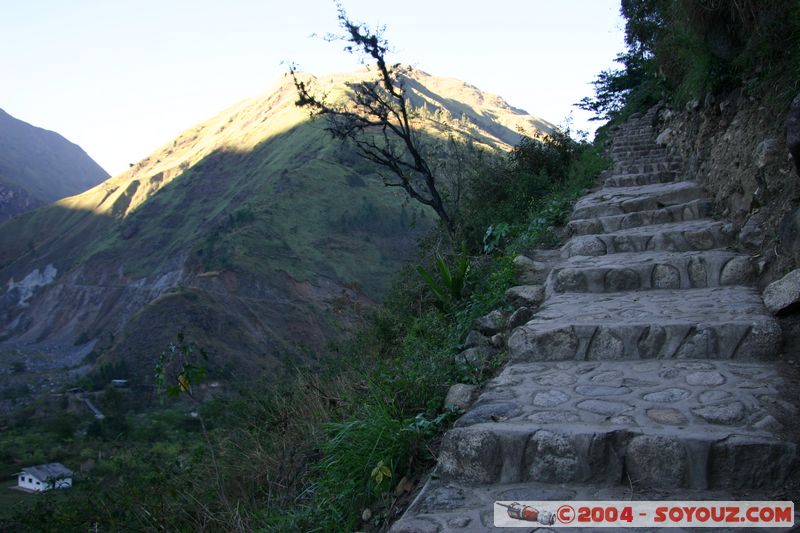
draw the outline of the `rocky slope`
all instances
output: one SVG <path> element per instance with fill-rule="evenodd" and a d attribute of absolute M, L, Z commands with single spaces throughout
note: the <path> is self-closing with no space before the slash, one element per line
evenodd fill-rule
<path fill-rule="evenodd" d="M 800 178 L 787 148 L 786 133 L 787 109 L 774 105 L 766 105 L 762 99 L 749 95 L 745 87 L 715 98 L 710 95 L 702 101 L 692 101 L 683 109 L 660 108 L 654 123 L 658 136 L 658 142 L 670 152 L 682 155 L 686 175 L 695 179 L 710 192 L 715 208 L 730 220 L 741 233 L 736 244 L 744 251 L 761 256 L 763 274 L 758 281 L 762 287 L 778 278 L 788 270 L 800 266 L 800 242 L 796 237 L 800 228 Z"/>
<path fill-rule="evenodd" d="M 29 210 L 84 191 L 108 178 L 108 174 L 79 147 L 57 133 L 33 126 L 15 118 L 0 109 L 0 222 Z"/>
<path fill-rule="evenodd" d="M 381 183 L 376 168 L 360 159 L 351 149 L 331 140 L 320 122 L 309 122 L 305 112 L 294 107 L 296 92 L 287 78 L 266 94 L 240 103 L 186 132 L 125 172 L 84 193 L 24 215 L 0 227 L 0 348 L 41 354 L 54 364 L 75 364 L 84 356 L 97 364 L 124 361 L 139 375 L 150 375 L 154 359 L 180 329 L 210 352 L 215 377 L 251 377 L 264 370 L 277 371 L 285 358 L 312 354 L 343 330 L 364 305 L 383 295 L 391 276 L 413 253 L 416 237 L 434 218 Z M 416 72 L 408 82 L 416 106 L 424 102 L 428 111 L 419 126 L 434 141 L 442 133 L 436 123 L 449 117 L 460 131 L 485 147 L 505 150 L 518 141 L 520 126 L 533 134 L 553 127 L 463 82 Z M 343 83 L 367 75 L 363 72 L 315 79 L 320 90 L 340 90 Z"/>
<path fill-rule="evenodd" d="M 740 252 L 752 255 L 759 271 L 756 283 L 761 289 L 800 266 L 800 179 L 798 161 L 790 155 L 789 137 L 798 135 L 796 125 L 793 132 L 788 131 L 789 121 L 800 124 L 800 100 L 795 99 L 794 114 L 790 116 L 790 106 L 774 95 L 756 94 L 746 85 L 730 92 L 693 101 L 680 110 L 661 105 L 654 121 L 658 142 L 672 153 L 681 154 L 683 163 L 682 171 L 709 191 L 715 210 L 730 219 L 738 235 L 734 245 Z M 788 352 L 800 349 L 800 313 L 784 313 L 779 316 Z"/>

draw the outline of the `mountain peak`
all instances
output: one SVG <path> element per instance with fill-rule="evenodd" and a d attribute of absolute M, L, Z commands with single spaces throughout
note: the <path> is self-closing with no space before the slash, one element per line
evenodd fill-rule
<path fill-rule="evenodd" d="M 180 329 L 238 369 L 279 368 L 283 359 L 316 350 L 346 329 L 354 309 L 381 298 L 393 274 L 415 253 L 417 237 L 433 223 L 434 215 L 421 205 L 407 202 L 400 190 L 383 187 L 380 169 L 360 158 L 353 148 L 332 139 L 320 122 L 310 120 L 307 112 L 295 106 L 297 95 L 291 79 L 284 76 L 267 93 L 237 103 L 184 132 L 129 169 L 83 193 L 25 215 L 0 227 L 0 333 L 10 344 L 57 347 L 58 357 L 72 362 L 91 351 L 98 362 L 131 361 L 145 369 Z M 413 70 L 406 77 L 408 96 L 420 115 L 415 119 L 420 134 L 430 139 L 445 138 L 440 124 L 445 120 L 460 134 L 487 148 L 506 152 L 518 141 L 520 128 L 537 135 L 553 131 L 550 122 L 516 111 L 495 95 L 487 94 L 462 81 Z M 368 79 L 369 71 L 320 75 L 301 74 L 323 92 L 346 91 L 346 83 Z M 48 269 L 57 274 L 34 286 L 23 281 Z"/>

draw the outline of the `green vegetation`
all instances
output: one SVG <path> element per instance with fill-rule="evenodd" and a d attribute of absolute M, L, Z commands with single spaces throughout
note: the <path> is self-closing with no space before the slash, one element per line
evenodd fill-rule
<path fill-rule="evenodd" d="M 312 117 L 325 116 L 328 120 L 327 131 L 335 138 L 351 143 L 363 159 L 375 163 L 393 177 L 382 176 L 384 186 L 400 188 L 413 200 L 433 210 L 452 237 L 458 223 L 445 199 L 445 182 L 434 164 L 437 160 L 429 154 L 415 122 L 415 111 L 410 97 L 412 93 L 406 86 L 411 80 L 412 68 L 389 63 L 386 58 L 390 46 L 383 36 L 383 29 L 372 30 L 367 25 L 350 20 L 341 4 L 337 3 L 339 23 L 345 34 L 338 39 L 346 43 L 345 50 L 360 55 L 362 61 L 374 62 L 376 78 L 346 84 L 346 98 L 330 101 L 326 95 L 315 94 L 298 75 L 296 67 L 290 65 L 290 73 L 298 94 L 297 106 L 310 109 Z M 469 120 L 464 116 L 463 126 L 468 126 Z"/>
<path fill-rule="evenodd" d="M 555 246 L 572 204 L 606 166 L 599 146 L 572 139 L 566 130 L 541 141 L 524 137 L 507 158 L 494 159 L 466 149 L 461 155 L 463 188 L 452 228 L 434 228 L 423 241 L 418 264 L 398 273 L 383 305 L 371 309 L 349 337 L 313 355 L 314 364 L 297 368 L 286 379 L 238 380 L 212 360 L 240 336 L 227 322 L 212 322 L 208 316 L 224 316 L 228 309 L 195 290 L 166 293 L 159 302 L 163 313 L 140 312 L 134 320 L 140 331 L 158 331 L 171 309 L 191 309 L 204 325 L 186 331 L 187 340 L 219 330 L 228 336 L 211 340 L 209 367 L 182 339 L 168 350 L 158 373 L 173 395 L 162 406 L 148 390 L 122 391 L 102 386 L 128 369 L 111 361 L 82 382 L 108 416 L 103 420 L 89 420 L 72 399 L 44 402 L 19 414 L 0 435 L 3 476 L 24 465 L 57 460 L 80 469 L 74 490 L 32 498 L 8 497 L 19 505 L 5 509 L 0 528 L 10 531 L 161 529 L 172 531 L 330 531 L 377 530 L 390 520 L 435 458 L 438 439 L 458 414 L 444 407 L 445 394 L 453 382 L 481 384 L 503 364 L 502 354 L 476 366 L 454 359 L 476 318 L 505 305 L 503 295 L 514 279 L 512 257 L 536 247 Z M 91 254 L 112 253 L 138 232 L 158 259 L 176 253 L 167 244 L 190 241 L 198 270 L 214 272 L 236 265 L 248 272 L 295 265 L 296 256 L 319 266 L 355 243 L 370 250 L 333 265 L 341 280 L 371 267 L 385 284 L 395 263 L 384 260 L 400 229 L 425 212 L 409 212 L 395 198 L 380 199 L 362 164 L 346 146 L 334 162 L 291 146 L 322 146 L 323 129 L 305 123 L 254 148 L 254 155 L 215 152 L 193 166 L 181 167 L 184 179 L 167 184 L 161 196 L 119 222 L 119 232 L 93 240 Z M 599 74 L 595 95 L 581 105 L 615 122 L 664 98 L 680 104 L 712 94 L 744 88 L 773 96 L 768 105 L 785 105 L 800 74 L 800 50 L 796 46 L 800 17 L 796 1 L 623 0 L 628 48 L 619 58 L 624 68 Z M 235 187 L 218 191 L 217 169 L 236 169 Z M 73 221 L 75 216 L 50 211 L 36 216 L 44 222 Z M 210 210 L 198 204 L 219 191 L 220 204 Z M 296 161 L 303 161 L 318 181 L 297 174 Z M 335 228 L 338 233 L 321 244 L 319 228 Z M 219 390 L 199 380 L 229 379 Z M 391 245 L 370 248 L 366 237 Z M 134 201 L 137 191 L 126 189 L 125 201 Z M 368 234 L 366 230 L 377 223 L 382 230 Z M 163 348 L 171 340 L 154 335 Z M 297 270 L 297 280 L 314 272 Z M 236 194 L 247 189 L 246 201 Z M 131 268 L 145 270 L 145 262 Z"/>
<path fill-rule="evenodd" d="M 596 113 L 598 119 L 623 119 L 636 111 L 643 111 L 664 98 L 680 106 L 694 99 L 703 99 L 707 94 L 718 95 L 743 87 L 751 94 L 763 95 L 764 104 L 783 110 L 797 91 L 796 81 L 800 76 L 800 4 L 794 1 L 772 0 L 623 0 L 621 11 L 626 20 L 626 51 L 616 58 L 624 68 L 601 72 L 594 83 L 596 96 L 582 100 L 581 107 Z"/>
<path fill-rule="evenodd" d="M 436 303 L 440 310 L 445 311 L 449 308 L 451 304 L 461 299 L 466 280 L 466 277 L 469 270 L 469 258 L 467 253 L 466 242 L 462 243 L 462 253 L 456 258 L 454 270 L 452 272 L 441 254 L 437 253 L 434 256 L 442 283 L 441 286 L 423 266 L 418 266 L 417 270 L 432 292 L 436 297 L 438 301 Z"/>
<path fill-rule="evenodd" d="M 75 275 L 81 288 L 101 282 L 104 290 L 94 297 L 64 299 L 40 316 L 60 325 L 45 330 L 67 336 L 73 334 L 77 346 L 96 340 L 87 362 L 97 366 L 135 360 L 128 377 L 147 378 L 155 356 L 182 330 L 210 353 L 214 370 L 227 366 L 239 370 L 241 380 L 323 349 L 325 341 L 358 320 L 345 304 L 340 314 L 326 312 L 344 292 L 362 302 L 384 298 L 395 272 L 415 254 L 417 239 L 435 225 L 436 215 L 429 207 L 407 201 L 404 191 L 383 186 L 378 165 L 362 160 L 353 146 L 332 141 L 321 122 L 309 121 L 305 111 L 295 108 L 296 91 L 288 78 L 267 96 L 247 101 L 188 131 L 128 171 L 83 194 L 26 214 L 2 225 L 0 232 L 0 276 L 17 280 L 51 262 L 58 268 L 58 276 Z M 452 127 L 464 129 L 482 149 L 506 153 L 519 138 L 512 127 L 523 126 L 529 131 L 542 123 L 497 104 L 497 98 L 465 91 L 462 83 L 414 72 L 413 86 L 414 110 L 430 109 L 430 117 L 419 112 L 417 134 L 428 145 L 447 145 L 449 140 L 437 127 L 448 117 L 466 117 Z M 315 82 L 323 92 L 362 79 L 360 73 Z M 109 287 L 130 284 L 139 287 L 159 287 L 148 297 L 137 291 L 113 292 Z M 110 336 L 106 324 L 125 323 L 124 327 Z M 46 286 L 33 297 L 31 308 L 50 290 Z M 446 155 L 448 171 L 457 169 Z"/>
<path fill-rule="evenodd" d="M 82 530 L 97 525 L 101 530 L 162 529 L 173 531 L 352 531 L 358 527 L 376 528 L 393 516 L 423 472 L 433 464 L 438 438 L 458 414 L 445 409 L 444 397 L 452 382 L 482 383 L 496 372 L 503 361 L 502 354 L 477 367 L 453 359 L 475 319 L 504 304 L 504 291 L 514 283 L 513 256 L 530 248 L 557 244 L 555 227 L 564 222 L 573 202 L 605 167 L 599 148 L 560 135 L 544 143 L 526 138 L 505 161 L 488 161 L 469 178 L 469 189 L 462 207 L 464 223 L 453 240 L 444 228 L 431 233 L 423 245 L 420 261 L 428 272 L 438 271 L 450 294 L 446 307 L 412 266 L 400 272 L 383 306 L 374 308 L 349 338 L 330 347 L 313 367 L 298 368 L 292 379 L 230 386 L 222 395 L 198 380 L 206 373 L 205 362 L 182 339 L 164 354 L 159 373 L 166 388 L 177 394 L 160 407 L 146 391 L 104 389 L 95 400 L 111 416 L 99 422 L 69 415 L 69 425 L 49 424 L 48 419 L 62 420 L 74 406 L 56 405 L 36 410 L 55 415 L 17 419 L 0 437 L 0 453 L 9 472 L 27 464 L 54 460 L 82 468 L 73 490 L 27 500 L 1 521 L 3 531 Z M 239 230 L 252 222 L 246 212 L 230 215 L 227 223 Z M 500 229 L 486 254 L 484 237 L 489 226 Z M 370 524 L 360 524 L 363 509 L 371 509 Z M 43 455 L 59 441 L 58 453 Z M 216 379 L 213 368 L 208 369 L 207 380 Z M 106 376 L 121 370 L 107 367 Z"/>

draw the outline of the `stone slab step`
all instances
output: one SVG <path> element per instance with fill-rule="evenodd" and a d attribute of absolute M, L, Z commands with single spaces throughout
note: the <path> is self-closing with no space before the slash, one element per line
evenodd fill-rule
<path fill-rule="evenodd" d="M 652 142 L 655 137 L 653 133 L 653 129 L 651 125 L 638 125 L 633 127 L 621 129 L 613 133 L 613 144 L 632 139 L 646 139 Z"/>
<path fill-rule="evenodd" d="M 665 171 L 663 172 L 637 174 L 619 174 L 611 176 L 604 181 L 604 187 L 625 187 L 646 185 L 672 182 L 679 181 L 677 172 L 673 171 Z"/>
<path fill-rule="evenodd" d="M 629 143 L 625 144 L 615 144 L 610 148 L 609 153 L 612 155 L 619 153 L 624 153 L 632 151 L 638 151 L 644 153 L 656 153 L 666 155 L 671 155 L 664 146 L 659 145 L 650 140 L 649 142 L 645 141 L 637 143 L 638 145 Z"/>
<path fill-rule="evenodd" d="M 635 150 L 627 150 L 610 153 L 610 156 L 615 163 L 630 162 L 681 162 L 667 154 L 662 152 L 648 149 L 639 149 Z"/>
<path fill-rule="evenodd" d="M 654 154 L 646 155 L 634 152 L 624 153 L 612 154 L 613 161 L 618 165 L 629 163 L 680 163 L 680 161 L 666 154 Z"/>
<path fill-rule="evenodd" d="M 624 214 L 638 211 L 653 210 L 672 205 L 681 204 L 706 197 L 705 191 L 694 181 L 682 181 L 678 182 L 625 187 L 604 188 L 585 196 L 576 203 L 570 220 L 574 220 Z"/>
<path fill-rule="evenodd" d="M 720 501 L 753 500 L 765 501 L 775 499 L 772 494 L 752 491 L 701 491 L 689 489 L 647 489 L 627 485 L 611 486 L 596 484 L 551 484 L 531 482 L 485 485 L 430 478 L 401 519 L 391 526 L 390 533 L 478 533 L 510 530 L 506 528 L 494 528 L 494 501 L 647 501 L 676 500 L 691 501 L 714 500 Z M 587 528 L 566 528 L 550 529 L 544 527 L 536 529 L 517 529 L 523 532 L 534 531 L 541 533 L 556 531 L 567 533 L 586 533 L 591 530 Z M 654 530 L 638 528 L 627 528 L 623 531 L 634 533 Z M 685 533 L 690 530 L 679 528 L 670 528 L 670 533 Z M 714 529 L 719 532 L 740 533 L 740 529 Z M 612 532 L 611 527 L 598 530 Z M 800 508 L 795 513 L 800 520 Z M 537 523 L 532 523 L 530 528 L 536 528 Z M 769 532 L 768 527 L 758 531 Z"/>
<path fill-rule="evenodd" d="M 624 172 L 626 168 L 633 166 L 637 166 L 641 167 L 645 166 L 650 167 L 648 171 L 655 170 L 670 170 L 677 171 L 682 169 L 681 164 L 677 161 L 665 159 L 664 157 L 643 158 L 635 156 L 633 157 L 615 157 L 612 159 L 613 163 L 612 169 L 618 172 Z"/>
<path fill-rule="evenodd" d="M 664 148 L 657 146 L 651 138 L 642 140 L 627 142 L 613 146 L 608 152 L 610 156 L 619 153 L 624 153 L 634 151 L 652 151 L 662 153 L 669 155 L 669 154 Z"/>
<path fill-rule="evenodd" d="M 652 133 L 648 133 L 644 134 L 625 135 L 614 141 L 611 145 L 612 149 L 633 148 L 651 147 L 655 145 L 655 138 Z"/>
<path fill-rule="evenodd" d="M 602 293 L 634 290 L 683 289 L 715 287 L 734 285 L 752 285 L 757 275 L 757 265 L 750 256 L 722 250 L 694 252 L 641 252 L 614 254 L 596 257 L 575 256 L 552 269 L 545 284 L 547 293 L 578 292 Z"/>
<path fill-rule="evenodd" d="M 564 258 L 580 255 L 593 256 L 627 252 L 656 251 L 684 251 L 707 250 L 727 247 L 734 241 L 730 224 L 708 219 L 670 223 L 650 225 L 601 234 L 579 235 L 571 238 L 560 250 Z"/>
<path fill-rule="evenodd" d="M 647 159 L 655 158 L 663 161 L 680 162 L 678 159 L 661 149 L 655 149 L 652 144 L 649 145 L 623 147 L 614 149 L 606 154 L 615 162 L 626 160 L 635 163 L 637 158 L 642 158 L 642 162 Z"/>
<path fill-rule="evenodd" d="M 634 147 L 636 148 L 657 151 L 665 154 L 669 154 L 665 147 L 657 144 L 651 139 L 638 139 L 639 146 Z M 623 144 L 616 143 L 611 146 L 610 151 L 612 153 L 633 148 L 630 142 L 623 142 Z"/>
<path fill-rule="evenodd" d="M 614 171 L 622 173 L 639 173 L 665 171 L 680 171 L 683 166 L 679 163 L 666 163 L 661 162 L 657 163 L 629 163 L 617 165 L 614 165 Z"/>
<path fill-rule="evenodd" d="M 470 411 L 459 419 L 443 439 L 436 472 L 441 479 L 489 484 L 523 482 L 628 484 L 628 477 L 636 487 L 651 488 L 733 489 L 775 489 L 781 487 L 798 461 L 797 445 L 783 432 L 792 427 L 800 409 L 785 399 L 798 387 L 785 378 L 783 366 L 777 364 L 695 360 L 638 362 L 574 362 L 510 365 L 489 384 Z"/>
<path fill-rule="evenodd" d="M 584 235 L 615 232 L 621 230 L 653 225 L 685 221 L 699 220 L 708 217 L 712 212 L 712 204 L 710 200 L 702 199 L 652 210 L 638 211 L 627 214 L 595 217 L 570 221 L 566 226 L 571 235 Z"/>
<path fill-rule="evenodd" d="M 781 328 L 764 306 L 759 293 L 754 289 L 736 286 L 700 289 L 664 290 L 599 294 L 585 293 L 556 293 L 546 300 L 530 321 L 514 330 L 507 343 L 510 358 L 515 361 L 614 360 L 704 358 L 719 359 L 774 359 L 779 355 L 782 341 Z"/>

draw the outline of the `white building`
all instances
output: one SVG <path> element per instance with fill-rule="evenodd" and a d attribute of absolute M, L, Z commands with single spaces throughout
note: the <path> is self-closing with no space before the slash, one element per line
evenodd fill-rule
<path fill-rule="evenodd" d="M 18 487 L 28 490 L 35 491 L 46 491 L 54 488 L 61 489 L 69 489 L 72 485 L 73 471 L 67 468 L 61 463 L 51 463 L 25 468 L 17 475 Z"/>

